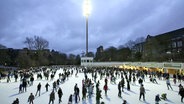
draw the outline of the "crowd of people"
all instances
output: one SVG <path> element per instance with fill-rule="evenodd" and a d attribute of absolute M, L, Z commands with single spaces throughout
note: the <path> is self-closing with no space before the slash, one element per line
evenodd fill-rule
<path fill-rule="evenodd" d="M 175 85 L 177 81 L 178 82 L 181 83 L 183 79 L 184 77 L 183 76 L 179 74 L 175 74 L 172 76 L 171 75 L 167 73 L 157 72 L 153 72 L 145 70 L 134 70 L 128 69 L 128 70 L 110 67 L 111 68 L 97 67 L 89 67 L 91 68 L 83 67 L 72 66 L 68 67 L 62 67 L 56 66 L 54 67 L 31 68 L 28 70 L 21 70 L 12 72 L 8 72 L 7 79 L 7 83 L 10 83 L 14 77 L 16 83 L 18 78 L 20 79 L 19 93 L 27 92 L 27 87 L 35 85 L 34 84 L 35 79 L 34 75 L 36 75 L 37 79 L 44 80 L 48 81 L 45 85 L 42 85 L 40 82 L 37 86 L 37 90 L 35 94 L 34 95 L 32 91 L 28 98 L 28 100 L 29 104 L 33 104 L 36 96 L 41 96 L 41 90 L 44 86 L 46 91 L 46 92 L 50 91 L 48 89 L 52 89 L 52 90 L 48 98 L 49 98 L 49 104 L 51 103 L 54 104 L 55 98 L 55 93 L 57 93 L 59 99 L 58 103 L 61 103 L 63 94 L 61 87 L 60 89 L 60 84 L 64 84 L 65 81 L 71 76 L 75 73 L 75 77 L 79 73 L 84 73 L 84 78 L 82 81 L 82 99 L 80 97 L 80 87 L 79 89 L 77 82 L 74 87 L 74 92 L 69 96 L 68 100 L 68 104 L 72 104 L 72 102 L 76 103 L 76 104 L 80 102 L 81 100 L 91 99 L 92 95 L 96 94 L 96 104 L 103 104 L 105 103 L 99 99 L 103 99 L 102 96 L 102 91 L 104 90 L 105 95 L 107 96 L 108 94 L 108 88 L 109 84 L 116 84 L 118 78 L 122 79 L 118 82 L 117 87 L 118 90 L 117 95 L 118 97 L 122 98 L 122 92 L 123 94 L 125 88 L 125 84 L 126 84 L 126 88 L 129 92 L 131 89 L 131 85 L 130 83 L 134 84 L 138 82 L 140 86 L 140 94 L 138 99 L 141 100 L 141 97 L 145 102 L 145 95 L 146 91 L 144 87 L 144 85 L 145 77 L 149 77 L 150 81 L 151 82 L 157 84 L 158 84 L 157 80 L 164 80 L 166 81 L 166 85 L 168 90 L 173 90 L 172 86 L 170 81 L 171 77 L 173 78 L 173 82 Z M 167 95 L 168 94 L 164 93 L 163 94 L 159 94 L 155 95 L 155 100 L 156 104 L 158 104 L 162 100 L 167 100 Z M 181 102 L 183 102 L 184 94 L 184 89 L 182 85 L 180 83 L 178 93 L 181 97 Z M 55 80 L 56 73 L 57 71 L 63 69 L 63 73 L 58 74 L 59 78 Z M 104 77 L 104 81 L 103 90 L 99 88 L 100 84 L 100 82 Z M 12 104 L 19 104 L 19 98 L 16 98 L 13 102 Z M 122 103 L 123 104 L 127 104 L 127 102 L 125 98 Z M 54 82 L 53 83 L 49 83 L 50 79 Z M 90 79 L 89 77 L 90 73 L 91 75 Z M 93 92 L 95 88 L 96 92 Z M 96 79 L 99 78 L 99 80 Z M 73 100 L 74 97 L 74 102 Z"/>

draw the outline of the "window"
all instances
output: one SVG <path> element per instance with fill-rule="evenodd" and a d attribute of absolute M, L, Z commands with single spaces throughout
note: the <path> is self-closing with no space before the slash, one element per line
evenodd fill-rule
<path fill-rule="evenodd" d="M 176 48 L 176 42 L 172 42 L 172 48 Z"/>
<path fill-rule="evenodd" d="M 178 41 L 177 43 L 177 47 L 182 47 L 182 41 Z"/>

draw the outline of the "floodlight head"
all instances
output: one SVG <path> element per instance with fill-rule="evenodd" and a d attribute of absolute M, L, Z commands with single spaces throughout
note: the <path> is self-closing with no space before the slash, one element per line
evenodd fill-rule
<path fill-rule="evenodd" d="M 85 0 L 83 6 L 83 14 L 86 18 L 87 17 L 90 15 L 91 11 L 91 4 L 90 0 Z"/>

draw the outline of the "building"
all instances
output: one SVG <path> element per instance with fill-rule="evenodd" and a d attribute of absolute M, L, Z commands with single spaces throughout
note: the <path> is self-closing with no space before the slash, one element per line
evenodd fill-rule
<path fill-rule="evenodd" d="M 179 29 L 165 33 L 154 36 L 148 35 L 145 41 L 146 42 L 139 43 L 135 45 L 133 49 L 134 53 L 139 52 L 143 53 L 142 54 L 142 60 L 145 61 L 158 61 L 162 62 L 165 61 L 169 61 L 184 62 L 184 28 L 180 28 L 182 29 Z"/>

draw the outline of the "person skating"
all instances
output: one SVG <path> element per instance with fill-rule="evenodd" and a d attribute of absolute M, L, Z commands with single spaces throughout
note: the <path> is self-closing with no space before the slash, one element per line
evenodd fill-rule
<path fill-rule="evenodd" d="M 19 99 L 17 97 L 16 100 L 14 100 L 12 104 L 19 104 Z"/>
<path fill-rule="evenodd" d="M 124 92 L 124 89 L 123 91 L 125 84 L 124 78 L 122 78 L 121 83 L 122 92 Z"/>
<path fill-rule="evenodd" d="M 57 85 L 55 80 L 53 83 L 53 90 L 57 91 L 56 85 Z"/>
<path fill-rule="evenodd" d="M 14 73 L 15 81 L 16 82 L 17 82 L 18 76 L 17 72 L 15 75 Z"/>
<path fill-rule="evenodd" d="M 75 94 L 74 92 L 75 98 L 75 103 L 78 103 L 78 99 L 80 102 L 80 98 L 79 94 L 80 90 L 76 85 Z"/>
<path fill-rule="evenodd" d="M 48 91 L 48 87 L 51 86 L 47 83 L 46 83 L 45 87 L 46 89 L 46 93 Z"/>
<path fill-rule="evenodd" d="M 63 93 L 61 88 L 59 88 L 58 91 L 59 103 L 63 101 L 61 99 L 63 94 Z"/>
<path fill-rule="evenodd" d="M 153 82 L 154 83 L 158 84 L 158 83 L 155 77 L 152 78 Z"/>
<path fill-rule="evenodd" d="M 31 75 L 30 82 L 30 86 L 32 86 L 34 81 L 34 77 L 32 76 Z"/>
<path fill-rule="evenodd" d="M 122 104 L 127 104 L 127 101 L 125 100 L 124 99 Z"/>
<path fill-rule="evenodd" d="M 38 91 L 39 92 L 39 96 L 40 96 L 41 88 L 41 84 L 40 82 L 37 86 L 37 91 L 35 95 L 36 97 L 37 95 Z"/>
<path fill-rule="evenodd" d="M 164 93 L 162 94 L 161 95 L 161 99 L 163 100 L 167 100 L 167 95 L 168 94 Z"/>
<path fill-rule="evenodd" d="M 118 97 L 121 97 L 121 82 L 119 82 L 118 85 Z"/>
<path fill-rule="evenodd" d="M 160 96 L 158 93 L 155 97 L 155 103 L 158 104 L 159 104 L 159 101 L 161 101 Z"/>
<path fill-rule="evenodd" d="M 49 104 L 52 102 L 52 104 L 54 104 L 55 96 L 54 90 L 53 90 L 50 95 Z"/>
<path fill-rule="evenodd" d="M 72 93 L 69 97 L 68 104 L 72 104 Z"/>
<path fill-rule="evenodd" d="M 96 97 L 96 104 L 100 104 L 100 99 L 102 99 L 101 92 L 101 90 L 99 90 L 98 92 L 97 90 Z"/>
<path fill-rule="evenodd" d="M 23 93 L 25 91 L 26 93 L 27 89 L 27 82 L 25 78 L 24 78 L 22 83 L 23 91 L 22 89 Z"/>
<path fill-rule="evenodd" d="M 140 92 L 139 101 L 143 95 L 143 99 L 145 102 L 145 89 L 143 85 L 142 84 L 140 88 Z"/>
<path fill-rule="evenodd" d="M 86 99 L 86 96 L 87 90 L 84 84 L 82 87 L 82 100 Z"/>
<path fill-rule="evenodd" d="M 170 83 L 170 79 L 168 77 L 166 80 L 167 87 L 169 91 L 169 87 L 173 90 Z"/>
<path fill-rule="evenodd" d="M 106 86 L 108 82 L 107 76 L 104 81 L 105 83 Z"/>
<path fill-rule="evenodd" d="M 181 102 L 183 102 L 184 94 L 184 88 L 182 86 L 179 91 L 179 95 L 181 96 Z"/>
<path fill-rule="evenodd" d="M 33 94 L 31 93 L 28 99 L 29 104 L 33 104 L 33 102 L 34 98 L 35 98 Z"/>
<path fill-rule="evenodd" d="M 139 78 L 138 82 L 141 86 L 143 84 L 143 80 L 140 78 Z"/>
<path fill-rule="evenodd" d="M 105 84 L 103 90 L 104 88 L 105 94 L 107 97 L 107 92 L 108 88 L 107 84 Z"/>
<path fill-rule="evenodd" d="M 23 87 L 21 83 L 19 86 L 19 93 L 22 93 L 22 87 Z"/>
<path fill-rule="evenodd" d="M 130 83 L 128 79 L 127 82 L 127 90 L 130 91 Z"/>

